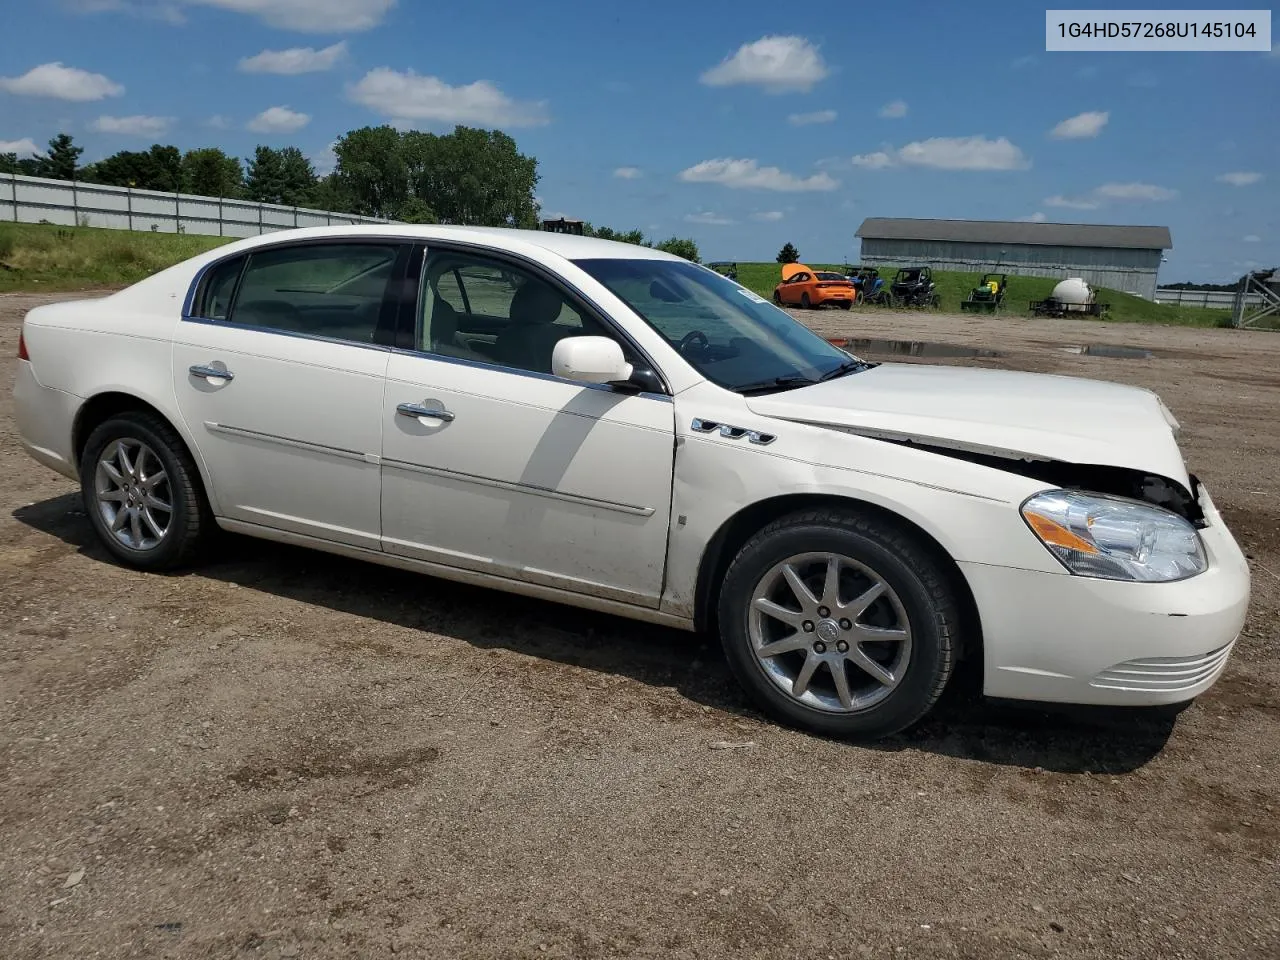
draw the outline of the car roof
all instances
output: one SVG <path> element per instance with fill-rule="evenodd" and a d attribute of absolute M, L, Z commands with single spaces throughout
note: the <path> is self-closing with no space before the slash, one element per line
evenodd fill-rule
<path fill-rule="evenodd" d="M 437 225 L 418 225 L 391 223 L 374 225 L 345 225 L 276 231 L 243 240 L 231 246 L 239 250 L 297 240 L 355 237 L 389 237 L 426 242 L 445 240 L 477 243 L 496 249 L 514 253 L 534 253 L 542 251 L 570 260 L 589 259 L 646 259 L 678 261 L 682 258 L 649 247 L 590 237 L 545 231 L 492 227 Z M 222 254 L 231 253 L 231 247 L 218 248 Z"/>

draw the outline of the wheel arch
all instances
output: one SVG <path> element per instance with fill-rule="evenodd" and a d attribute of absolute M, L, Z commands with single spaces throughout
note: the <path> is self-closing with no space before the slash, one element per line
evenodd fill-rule
<path fill-rule="evenodd" d="M 771 522 L 789 514 L 820 508 L 838 508 L 877 518 L 906 530 L 931 552 L 947 572 L 962 611 L 965 642 L 959 658 L 981 665 L 983 649 L 981 619 L 973 593 L 959 566 L 937 538 L 905 516 L 883 506 L 861 499 L 821 493 L 801 493 L 776 496 L 747 505 L 724 521 L 709 541 L 699 563 L 695 591 L 695 627 L 700 631 L 715 631 L 718 589 L 733 558 L 752 535 Z"/>
<path fill-rule="evenodd" d="M 161 419 L 173 429 L 196 465 L 198 478 L 203 492 L 211 507 L 217 513 L 217 506 L 207 474 L 205 464 L 183 426 L 156 405 L 132 393 L 120 390 L 105 390 L 87 399 L 77 411 L 72 428 L 72 452 L 77 473 L 84 449 L 89 437 L 97 426 L 114 416 L 132 411 L 146 412 Z"/>

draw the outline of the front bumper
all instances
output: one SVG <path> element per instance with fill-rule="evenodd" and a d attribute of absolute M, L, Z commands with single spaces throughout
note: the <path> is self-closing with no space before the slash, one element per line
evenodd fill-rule
<path fill-rule="evenodd" d="M 984 648 L 984 693 L 991 697 L 1099 705 L 1159 705 L 1190 700 L 1207 690 L 1221 674 L 1246 617 L 1250 587 L 1247 562 L 1206 491 L 1201 488 L 1201 505 L 1209 525 L 1200 531 L 1210 565 L 1204 573 L 1183 581 L 1155 584 L 1110 581 L 969 563 L 959 564 L 974 594 L 982 624 Z"/>
<path fill-rule="evenodd" d="M 75 418 L 83 400 L 71 394 L 39 384 L 29 361 L 19 359 L 13 392 L 15 418 L 20 440 L 25 450 L 37 461 L 71 479 L 77 479 L 77 468 L 72 447 L 72 437 Z"/>

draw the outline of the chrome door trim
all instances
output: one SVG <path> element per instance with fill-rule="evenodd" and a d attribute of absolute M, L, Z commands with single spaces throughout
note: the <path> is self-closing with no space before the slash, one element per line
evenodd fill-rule
<path fill-rule="evenodd" d="M 203 426 L 209 431 L 243 439 L 259 441 L 323 454 L 338 458 L 374 464 L 381 463 L 380 455 L 337 448 L 309 441 L 293 439 L 211 421 L 204 421 Z"/>
<path fill-rule="evenodd" d="M 526 494 L 647 518 L 655 514 L 655 508 L 602 500 L 534 485 L 508 481 L 397 460 L 383 458 L 381 462 L 384 467 L 395 468 L 406 471 Z"/>
<path fill-rule="evenodd" d="M 669 403 L 675 403 L 671 395 L 646 392 L 632 393 L 618 390 L 608 384 L 602 384 L 571 380 L 551 374 L 520 369 L 492 362 L 445 356 L 421 350 L 394 347 L 390 349 L 393 353 L 416 359 L 422 359 L 478 369 L 482 369 L 549 382 L 559 383 L 583 389 L 590 389 L 607 392 L 622 397 L 635 397 Z M 410 381 L 400 376 L 396 382 L 407 384 L 418 384 L 418 380 Z"/>
<path fill-rule="evenodd" d="M 658 599 L 633 595 L 634 601 L 604 595 L 595 585 L 569 582 L 539 583 L 519 576 L 517 571 L 478 570 L 458 565 L 456 558 L 421 559 L 406 555 L 349 544 L 263 525 L 218 516 L 217 523 L 222 529 L 273 541 L 302 546 L 383 565 L 436 576 L 444 579 L 604 612 L 689 631 L 696 629 L 692 618 L 660 610 Z"/>

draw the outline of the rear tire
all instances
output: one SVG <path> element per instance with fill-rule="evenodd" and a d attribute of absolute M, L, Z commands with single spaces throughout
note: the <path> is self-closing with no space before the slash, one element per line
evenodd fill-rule
<path fill-rule="evenodd" d="M 811 308 L 811 302 L 808 294 L 806 292 L 801 294 L 800 306 L 806 310 Z"/>
<path fill-rule="evenodd" d="M 93 430 L 84 446 L 79 469 L 84 506 L 97 535 L 109 552 L 120 562 L 139 569 L 166 570 L 190 564 L 213 533 L 214 521 L 193 460 L 178 434 L 164 419 L 145 411 L 127 411 L 108 419 Z"/>
<path fill-rule="evenodd" d="M 863 739 L 885 738 L 915 723 L 933 707 L 950 677 L 959 646 L 960 607 L 947 569 L 914 534 L 894 523 L 840 508 L 792 514 L 770 523 L 745 544 L 734 559 L 721 586 L 718 611 L 721 636 L 730 670 L 760 709 L 782 722 L 826 735 Z"/>

